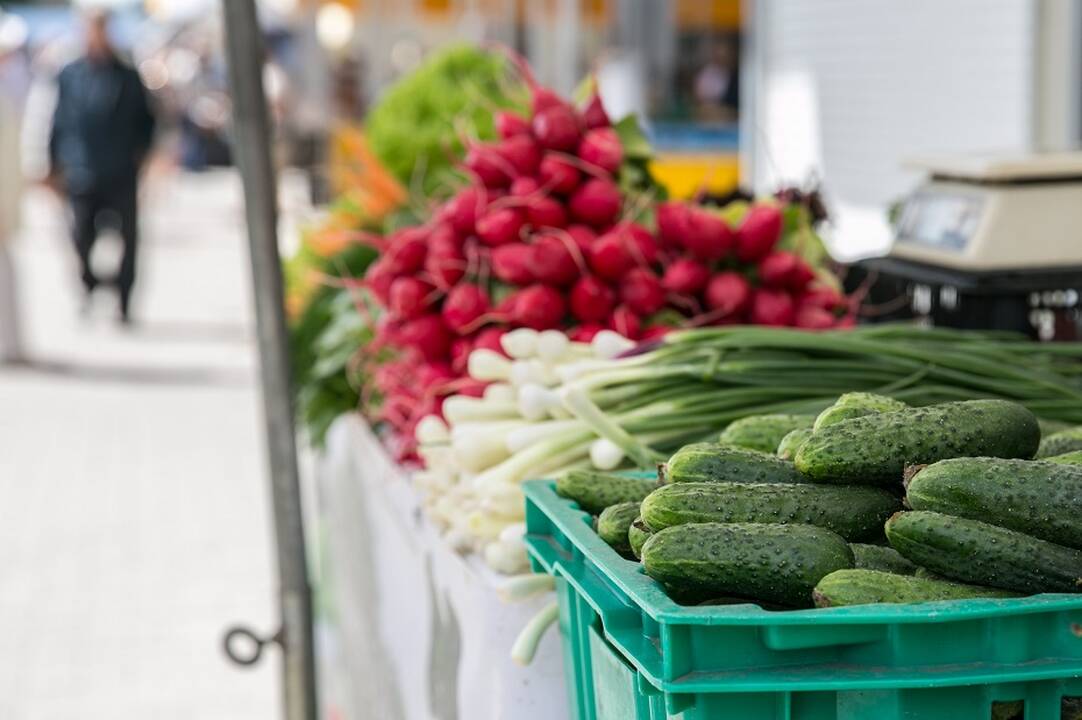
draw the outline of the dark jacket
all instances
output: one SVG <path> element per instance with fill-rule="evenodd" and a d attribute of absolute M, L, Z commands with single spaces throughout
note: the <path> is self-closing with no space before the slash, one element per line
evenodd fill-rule
<path fill-rule="evenodd" d="M 150 147 L 155 122 L 146 91 L 136 71 L 116 58 L 100 62 L 84 58 L 67 65 L 58 77 L 58 96 L 49 147 L 53 169 L 62 175 L 69 191 L 73 193 L 89 192 L 124 182 L 134 182 L 140 165 Z"/>

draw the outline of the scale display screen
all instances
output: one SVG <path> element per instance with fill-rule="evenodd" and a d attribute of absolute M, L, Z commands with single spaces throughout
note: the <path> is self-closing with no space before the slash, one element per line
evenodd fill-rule
<path fill-rule="evenodd" d="M 964 250 L 977 230 L 985 199 L 979 194 L 936 192 L 916 192 L 905 204 L 898 222 L 897 241 L 951 251 L 960 252 Z"/>

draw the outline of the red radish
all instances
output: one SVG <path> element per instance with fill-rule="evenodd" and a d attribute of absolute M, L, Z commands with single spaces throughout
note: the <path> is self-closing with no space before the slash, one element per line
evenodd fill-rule
<path fill-rule="evenodd" d="M 789 278 L 788 286 L 791 291 L 798 292 L 803 291 L 816 277 L 816 273 L 808 263 L 801 258 L 798 257 Z"/>
<path fill-rule="evenodd" d="M 504 139 L 519 135 L 524 135 L 530 133 L 530 126 L 528 121 L 520 115 L 509 111 L 501 111 L 496 113 L 494 119 L 494 123 L 497 134 Z"/>
<path fill-rule="evenodd" d="M 597 93 L 594 93 L 582 113 L 583 124 L 589 129 L 611 126 L 610 118 L 605 110 L 600 97 Z"/>
<path fill-rule="evenodd" d="M 491 253 L 491 265 L 493 273 L 497 278 L 507 283 L 515 285 L 528 285 L 536 280 L 533 267 L 534 259 L 534 248 L 521 242 L 514 242 L 494 248 Z"/>
<path fill-rule="evenodd" d="M 448 382 L 454 380 L 456 376 L 451 367 L 445 362 L 428 362 L 420 365 L 411 373 L 412 379 L 414 379 L 418 387 L 423 391 Z"/>
<path fill-rule="evenodd" d="M 641 340 L 646 341 L 660 339 L 673 330 L 673 327 L 665 325 L 654 325 L 644 330 L 641 335 Z"/>
<path fill-rule="evenodd" d="M 623 150 L 619 138 L 614 130 L 610 127 L 600 127 L 587 132 L 579 144 L 577 154 L 579 158 L 610 173 L 616 173 L 623 160 Z"/>
<path fill-rule="evenodd" d="M 417 317 L 424 313 L 432 287 L 426 283 L 414 277 L 404 276 L 395 279 L 390 286 L 388 307 L 393 315 L 398 319 L 407 320 Z"/>
<path fill-rule="evenodd" d="M 389 306 L 390 288 L 396 276 L 391 273 L 387 262 L 382 259 L 371 264 L 365 274 L 365 284 L 383 307 Z"/>
<path fill-rule="evenodd" d="M 506 332 L 505 329 L 490 327 L 481 330 L 474 339 L 473 344 L 473 349 L 488 349 L 506 356 L 506 354 L 502 347 L 500 340 Z"/>
<path fill-rule="evenodd" d="M 441 312 L 445 325 L 458 334 L 466 334 L 490 308 L 489 297 L 479 286 L 469 283 L 460 283 L 449 291 L 444 301 Z"/>
<path fill-rule="evenodd" d="M 723 258 L 731 251 L 735 240 L 733 232 L 725 221 L 709 210 L 697 208 L 691 208 L 688 213 L 684 237 L 684 247 L 694 256 L 705 261 L 711 261 Z"/>
<path fill-rule="evenodd" d="M 486 186 L 490 188 L 496 188 L 505 187 L 511 179 L 514 169 L 507 160 L 502 157 L 494 146 L 478 144 L 470 148 L 463 161 L 463 166 Z"/>
<path fill-rule="evenodd" d="M 623 197 L 618 187 L 612 181 L 599 179 L 591 179 L 581 185 L 572 195 L 569 201 L 569 208 L 573 217 L 595 227 L 602 227 L 611 224 L 617 217 L 621 210 Z"/>
<path fill-rule="evenodd" d="M 624 223 L 619 226 L 619 231 L 630 240 L 629 251 L 638 264 L 652 266 L 658 262 L 659 256 L 659 249 L 652 233 L 641 225 L 634 223 Z"/>
<path fill-rule="evenodd" d="M 666 267 L 662 280 L 662 285 L 667 291 L 680 294 L 697 294 L 705 288 L 710 278 L 710 271 L 704 264 L 689 258 L 682 258 L 673 262 Z"/>
<path fill-rule="evenodd" d="M 547 233 L 537 237 L 533 246 L 533 268 L 535 276 L 540 282 L 551 285 L 562 286 L 569 284 L 581 275 L 581 271 L 569 243 L 573 246 L 574 242 L 571 238 L 560 237 L 555 234 Z"/>
<path fill-rule="evenodd" d="M 389 272 L 396 276 L 410 275 L 418 271 L 423 266 L 427 252 L 426 241 L 414 233 L 407 234 L 401 233 L 396 233 L 382 258 Z"/>
<path fill-rule="evenodd" d="M 500 142 L 496 147 L 496 151 L 516 172 L 518 176 L 531 176 L 537 171 L 541 158 L 541 151 L 537 143 L 528 135 L 517 135 Z"/>
<path fill-rule="evenodd" d="M 398 343 L 404 347 L 416 349 L 425 360 L 432 361 L 447 360 L 452 337 L 440 316 L 435 314 L 427 314 L 404 323 L 396 334 Z"/>
<path fill-rule="evenodd" d="M 741 262 L 755 262 L 763 258 L 773 250 L 780 238 L 783 222 L 782 214 L 776 206 L 763 204 L 751 207 L 745 216 L 737 232 L 736 243 L 736 255 Z"/>
<path fill-rule="evenodd" d="M 531 124 L 533 135 L 542 147 L 549 150 L 572 151 L 576 148 L 580 138 L 579 122 L 573 109 L 566 105 L 562 104 L 549 107 L 536 113 L 532 119 Z"/>
<path fill-rule="evenodd" d="M 454 285 L 464 276 L 467 266 L 467 261 L 456 239 L 450 235 L 438 236 L 434 234 L 431 240 L 424 267 L 429 280 L 438 287 L 442 289 L 447 289 Z"/>
<path fill-rule="evenodd" d="M 527 221 L 533 228 L 542 228 L 546 227 L 561 228 L 567 224 L 567 215 L 563 205 L 552 197 L 542 197 L 531 198 L 525 209 Z"/>
<path fill-rule="evenodd" d="M 751 300 L 751 286 L 743 275 L 736 272 L 726 271 L 714 275 L 709 281 L 704 293 L 704 298 L 708 308 L 721 316 L 737 315 L 744 312 Z"/>
<path fill-rule="evenodd" d="M 802 306 L 808 306 L 817 307 L 829 311 L 833 311 L 842 308 L 845 304 L 845 299 L 839 292 L 832 288 L 827 286 L 815 286 L 808 288 L 799 297 L 799 304 Z"/>
<path fill-rule="evenodd" d="M 602 325 L 595 323 L 585 323 L 582 325 L 574 327 L 568 330 L 568 337 L 572 342 L 590 343 L 599 332 L 605 329 Z"/>
<path fill-rule="evenodd" d="M 656 275 L 650 271 L 640 267 L 636 267 L 629 271 L 622 280 L 620 288 L 622 302 L 640 316 L 650 315 L 661 309 L 665 304 L 665 292 Z"/>
<path fill-rule="evenodd" d="M 684 203 L 672 201 L 668 201 L 659 204 L 656 208 L 656 221 L 658 229 L 658 236 L 663 246 L 671 248 L 685 248 L 685 238 L 687 234 L 688 219 L 690 212 L 690 207 Z"/>
<path fill-rule="evenodd" d="M 566 306 L 563 296 L 557 289 L 541 284 L 536 284 L 516 292 L 510 308 L 510 320 L 513 325 L 538 330 L 550 329 L 559 327 L 566 312 Z"/>
<path fill-rule="evenodd" d="M 567 105 L 563 98 L 553 90 L 542 86 L 534 85 L 531 89 L 532 94 L 531 105 L 532 111 L 535 115 L 550 108 L 557 107 L 566 107 Z"/>
<path fill-rule="evenodd" d="M 775 326 L 787 326 L 793 323 L 795 315 L 795 305 L 792 298 L 786 291 L 767 288 L 758 288 L 753 295 L 749 318 L 751 322 L 755 324 Z"/>
<path fill-rule="evenodd" d="M 794 325 L 799 328 L 810 329 L 827 329 L 835 326 L 836 320 L 835 316 L 828 311 L 822 308 L 809 305 L 802 305 L 797 310 L 795 316 Z"/>
<path fill-rule="evenodd" d="M 774 251 L 759 261 L 757 271 L 760 282 L 767 287 L 778 288 L 787 287 L 797 270 L 798 258 L 792 253 L 785 251 Z"/>
<path fill-rule="evenodd" d="M 629 339 L 636 340 L 641 336 L 642 328 L 642 324 L 640 318 L 627 306 L 621 305 L 615 309 L 608 323 L 609 328 Z"/>
<path fill-rule="evenodd" d="M 585 225 L 577 224 L 571 224 L 566 229 L 567 233 L 571 236 L 582 252 L 584 256 L 588 257 L 589 250 L 591 246 L 596 239 L 597 235 L 594 230 Z"/>
<path fill-rule="evenodd" d="M 518 177 L 512 183 L 509 189 L 509 195 L 513 197 L 529 197 L 534 195 L 538 190 L 540 186 L 537 180 L 531 177 Z"/>
<path fill-rule="evenodd" d="M 483 211 L 487 203 L 486 193 L 483 188 L 471 186 L 460 191 L 443 206 L 441 215 L 452 227 L 459 236 L 465 237 L 473 233 L 476 219 Z"/>
<path fill-rule="evenodd" d="M 520 233 L 525 223 L 524 213 L 520 210 L 515 208 L 498 208 L 487 212 L 476 221 L 476 233 L 479 239 L 485 244 L 493 247 L 519 241 Z"/>
<path fill-rule="evenodd" d="M 374 384 L 384 395 L 399 392 L 405 387 L 405 380 L 413 370 L 415 363 L 402 360 L 385 363 L 377 367 L 373 376 Z"/>
<path fill-rule="evenodd" d="M 458 337 L 452 342 L 450 350 L 450 362 L 452 370 L 458 375 L 462 375 L 466 372 L 469 354 L 473 351 L 473 342 L 471 338 L 467 337 Z"/>
<path fill-rule="evenodd" d="M 555 193 L 565 195 L 570 193 L 578 187 L 580 176 L 579 170 L 567 160 L 556 155 L 546 154 L 542 159 L 538 169 L 538 178 L 542 186 Z"/>
<path fill-rule="evenodd" d="M 570 294 L 571 313 L 580 321 L 585 323 L 602 321 L 608 317 L 615 303 L 615 294 L 612 289 L 593 276 L 586 275 L 580 278 L 573 287 Z"/>
<path fill-rule="evenodd" d="M 617 281 L 631 268 L 635 265 L 635 259 L 630 250 L 628 241 L 618 229 L 607 233 L 598 238 L 590 247 L 589 262 L 590 268 L 603 279 L 610 281 Z"/>

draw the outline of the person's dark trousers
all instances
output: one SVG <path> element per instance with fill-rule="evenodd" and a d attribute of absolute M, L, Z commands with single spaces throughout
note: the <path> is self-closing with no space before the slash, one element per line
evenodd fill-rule
<path fill-rule="evenodd" d="M 102 225 L 111 220 L 116 223 L 123 242 L 123 252 L 120 266 L 115 278 L 115 284 L 118 289 L 121 315 L 127 320 L 130 304 L 130 298 L 135 279 L 137 249 L 138 241 L 136 180 L 130 180 L 69 195 L 73 214 L 73 239 L 80 263 L 82 282 L 88 294 L 103 281 L 94 274 L 90 261 L 91 253 Z"/>

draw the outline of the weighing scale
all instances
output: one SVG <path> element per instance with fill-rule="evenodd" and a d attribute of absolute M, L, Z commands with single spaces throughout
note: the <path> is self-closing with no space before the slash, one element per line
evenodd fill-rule
<path fill-rule="evenodd" d="M 882 284 L 871 303 L 884 302 L 884 290 L 896 297 L 902 292 L 910 298 L 908 317 L 918 317 L 936 325 L 966 328 L 1018 330 L 1043 339 L 1078 339 L 1082 334 L 1079 299 L 1082 288 L 1082 152 L 1017 156 L 982 155 L 914 160 L 906 165 L 925 171 L 929 176 L 901 205 L 895 225 L 895 239 L 888 256 L 861 261 L 860 266 Z"/>

